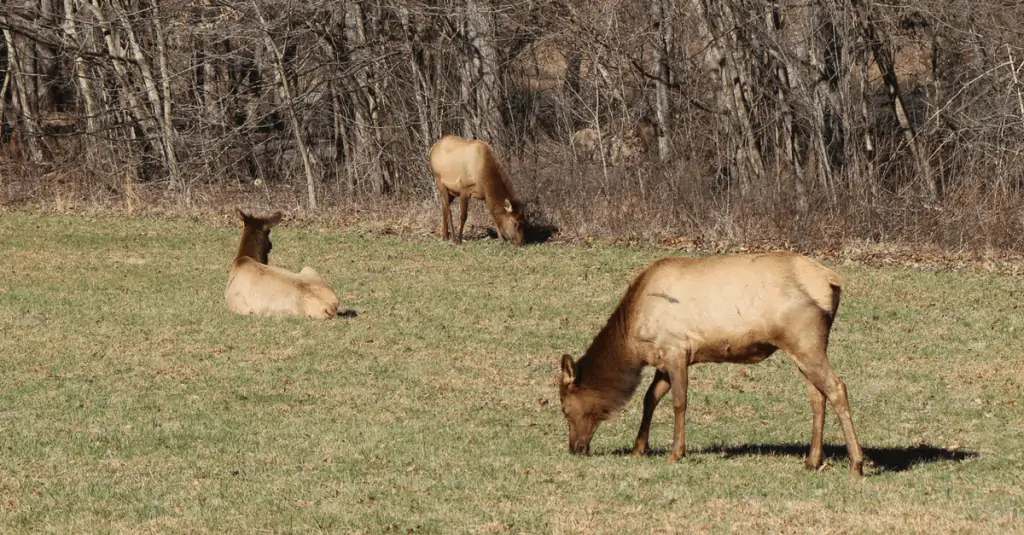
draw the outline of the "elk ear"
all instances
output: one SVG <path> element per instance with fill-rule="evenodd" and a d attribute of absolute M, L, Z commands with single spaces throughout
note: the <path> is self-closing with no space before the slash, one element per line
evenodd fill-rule
<path fill-rule="evenodd" d="M 278 224 L 281 220 L 283 216 L 279 210 L 266 219 L 264 223 L 264 228 L 268 229 Z"/>
<path fill-rule="evenodd" d="M 576 364 L 571 356 L 567 354 L 563 354 L 561 362 L 561 379 L 562 385 L 567 387 L 573 385 L 576 379 Z"/>
<path fill-rule="evenodd" d="M 510 200 L 511 199 L 506 198 L 504 202 L 504 207 L 506 211 L 506 212 L 511 213 L 513 212 L 514 208 Z"/>
<path fill-rule="evenodd" d="M 243 223 L 243 224 L 247 221 L 248 217 L 241 209 L 236 207 L 235 212 L 236 214 Z"/>

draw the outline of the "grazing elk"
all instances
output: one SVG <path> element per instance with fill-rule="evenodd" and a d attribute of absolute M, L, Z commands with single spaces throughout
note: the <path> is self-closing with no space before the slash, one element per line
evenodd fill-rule
<path fill-rule="evenodd" d="M 275 315 L 292 316 L 304 316 L 325 319 L 337 316 L 339 301 L 331 287 L 309 266 L 296 273 L 267 264 L 272 245 L 270 239 L 270 229 L 281 221 L 282 214 L 278 212 L 267 218 L 253 217 L 236 208 L 237 214 L 243 222 L 242 236 L 236 257 L 232 265 L 225 294 L 228 309 L 232 312 L 244 315 L 271 316 Z"/>
<path fill-rule="evenodd" d="M 580 159 L 595 162 L 601 162 L 603 157 L 606 163 L 611 166 L 635 161 L 652 150 L 656 146 L 657 138 L 662 134 L 658 123 L 647 118 L 641 118 L 634 127 L 613 135 L 607 141 L 603 142 L 596 129 L 591 127 L 580 130 L 573 134 L 571 141 L 574 150 Z"/>
<path fill-rule="evenodd" d="M 854 431 L 845 385 L 831 369 L 826 354 L 830 331 L 839 304 L 841 280 L 837 274 L 809 258 L 793 253 L 780 252 L 771 254 L 723 256 L 700 259 L 666 258 L 656 261 L 635 278 L 609 320 L 578 362 L 566 355 L 562 356 L 559 386 L 562 409 L 570 427 L 569 448 L 572 453 L 587 454 L 596 427 L 627 401 L 638 385 L 644 365 L 658 369 L 644 399 L 642 420 L 632 453 L 646 455 L 651 417 L 660 399 L 671 389 L 675 416 L 674 440 L 668 459 L 674 462 L 685 455 L 685 424 L 689 365 L 709 362 L 757 363 L 781 348 L 798 367 L 808 387 L 813 413 L 811 448 L 804 465 L 812 470 L 821 466 L 823 458 L 823 430 L 826 398 L 838 414 L 849 455 L 851 473 L 862 475 L 863 453 Z"/>
<path fill-rule="evenodd" d="M 487 143 L 477 140 L 467 140 L 455 135 L 446 135 L 432 146 L 430 153 L 430 163 L 441 198 L 443 239 L 448 240 L 454 229 L 451 219 L 451 202 L 456 195 L 460 199 L 460 225 L 454 237 L 454 243 L 461 243 L 468 212 L 469 198 L 483 199 L 496 225 L 499 238 L 522 246 L 525 240 L 525 226 L 524 205 L 516 198 L 506 172 L 498 160 L 493 150 Z"/>

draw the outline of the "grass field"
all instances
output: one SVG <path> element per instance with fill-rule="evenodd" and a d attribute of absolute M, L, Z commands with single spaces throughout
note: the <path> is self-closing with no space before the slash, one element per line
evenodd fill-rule
<path fill-rule="evenodd" d="M 570 457 L 554 381 L 557 359 L 564 351 L 578 356 L 612 311 L 633 272 L 668 252 L 649 248 L 545 244 L 517 249 L 473 238 L 456 248 L 433 236 L 386 236 L 287 224 L 275 230 L 271 263 L 294 269 L 308 264 L 318 269 L 357 317 L 328 321 L 231 317 L 223 305 L 224 284 L 240 231 L 233 223 L 80 217 L 5 212 L 0 221 L 0 533 L 677 533 L 780 532 L 989 533 L 1024 532 L 1024 343 L 1024 285 L 1019 278 L 976 272 L 947 272 L 837 265 L 847 282 L 829 357 L 849 389 L 855 425 L 870 462 L 865 479 L 849 476 L 838 422 L 830 409 L 826 426 L 828 466 L 818 473 L 803 471 L 801 460 L 809 444 L 811 415 L 805 387 L 792 363 L 782 353 L 756 366 L 706 365 L 691 370 L 687 458 L 674 465 L 664 459 L 671 440 L 671 402 L 660 405 L 651 431 L 654 455 L 638 459 L 627 455 L 640 420 L 640 396 L 598 430 L 589 458 Z"/>

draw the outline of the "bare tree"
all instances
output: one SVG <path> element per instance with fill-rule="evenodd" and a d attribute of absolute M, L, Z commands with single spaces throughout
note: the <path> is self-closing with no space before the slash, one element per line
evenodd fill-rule
<path fill-rule="evenodd" d="M 466 0 L 466 14 L 465 35 L 468 53 L 466 61 L 468 78 L 465 82 L 467 94 L 472 96 L 473 124 L 472 135 L 480 138 L 494 140 L 502 127 L 498 78 L 498 54 L 495 43 L 494 10 L 487 0 Z"/>
<path fill-rule="evenodd" d="M 669 88 L 672 83 L 671 68 L 672 53 L 670 48 L 673 41 L 671 18 L 668 9 L 669 3 L 664 0 L 651 0 L 651 9 L 653 18 L 658 30 L 656 36 L 654 51 L 654 62 L 657 66 L 656 95 L 656 115 L 662 135 L 658 136 L 658 156 L 663 161 L 670 157 L 670 138 L 663 133 L 672 131 L 672 115 Z"/>
<path fill-rule="evenodd" d="M 356 147 L 356 156 L 349 160 L 350 169 L 349 174 L 353 177 L 361 175 L 369 177 L 374 192 L 379 194 L 384 193 L 391 187 L 385 169 L 381 166 L 380 152 L 383 146 L 378 122 L 380 118 L 380 93 L 374 66 L 374 56 L 369 46 L 369 41 L 366 29 L 366 20 L 373 15 L 368 14 L 363 2 L 349 2 L 346 7 L 345 30 L 347 51 L 352 73 L 348 81 L 348 90 L 353 96 L 354 131 L 350 143 Z M 358 171 L 361 166 L 366 166 L 366 171 L 361 173 Z"/>
<path fill-rule="evenodd" d="M 852 6 L 862 26 L 862 31 L 883 79 L 894 115 L 903 137 L 916 165 L 917 171 L 924 183 L 930 196 L 933 200 L 938 198 L 940 191 L 939 183 L 933 174 L 926 154 L 918 139 L 915 126 L 911 123 L 901 91 L 896 71 L 890 42 L 870 6 L 865 4 L 862 0 L 851 0 Z"/>
<path fill-rule="evenodd" d="M 310 160 L 310 156 L 302 134 L 302 128 L 296 111 L 296 107 L 289 84 L 289 78 L 285 69 L 281 52 L 271 34 L 271 29 L 263 15 L 256 0 L 253 0 L 252 4 L 265 33 L 264 38 L 267 49 L 272 53 L 280 94 L 292 123 L 292 127 L 297 147 L 306 177 L 307 199 L 309 209 L 315 211 L 317 207 L 316 185 L 317 181 Z"/>

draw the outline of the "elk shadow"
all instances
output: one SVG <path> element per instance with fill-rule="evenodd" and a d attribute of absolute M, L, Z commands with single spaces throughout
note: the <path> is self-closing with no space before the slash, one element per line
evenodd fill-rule
<path fill-rule="evenodd" d="M 352 309 L 346 309 L 344 310 L 339 310 L 337 313 L 337 317 L 342 318 L 353 318 L 358 317 L 358 313 Z"/>
<path fill-rule="evenodd" d="M 909 447 L 874 448 L 868 447 L 863 448 L 866 464 L 874 465 L 879 473 L 905 471 L 916 465 L 948 461 L 959 462 L 979 456 L 978 452 L 967 450 L 953 450 L 925 444 Z M 794 457 L 802 460 L 809 452 L 809 444 L 750 444 L 734 446 L 713 445 L 688 453 L 716 455 L 727 458 L 743 456 L 769 455 Z M 824 445 L 823 450 L 825 459 L 833 466 L 843 466 L 847 461 L 847 452 L 844 445 Z M 664 456 L 668 454 L 668 449 L 651 449 L 646 456 Z M 624 456 L 632 455 L 632 449 L 620 449 L 612 452 L 613 455 Z"/>
<path fill-rule="evenodd" d="M 541 225 L 527 224 L 524 231 L 524 244 L 540 244 L 545 243 L 558 233 L 559 229 L 552 225 Z M 496 230 L 492 228 L 487 228 L 485 232 L 487 238 L 494 239 L 498 239 L 498 235 Z"/>
<path fill-rule="evenodd" d="M 557 234 L 559 230 L 558 227 L 551 225 L 546 225 L 537 224 L 533 225 L 527 225 L 525 232 L 525 242 L 528 244 L 539 244 L 544 243 L 552 239 L 553 236 Z"/>

